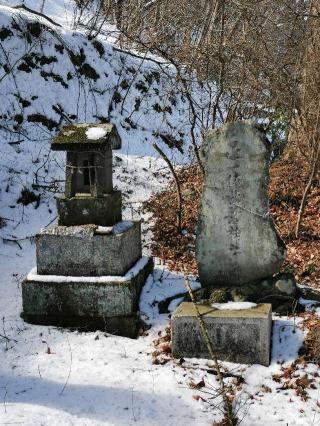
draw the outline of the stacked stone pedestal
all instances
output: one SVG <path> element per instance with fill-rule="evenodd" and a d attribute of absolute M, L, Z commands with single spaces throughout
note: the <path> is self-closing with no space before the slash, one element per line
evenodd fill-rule
<path fill-rule="evenodd" d="M 153 264 L 152 258 L 141 256 L 140 229 L 140 222 L 133 222 L 131 228 L 121 233 L 114 232 L 104 235 L 88 232 L 87 226 L 75 227 L 69 227 L 80 233 L 77 237 L 67 234 L 64 226 L 56 226 L 47 231 L 42 231 L 37 237 L 37 267 L 32 270 L 22 284 L 23 310 L 23 318 L 28 322 L 36 324 L 51 325 L 80 328 L 86 330 L 94 330 L 99 329 L 114 334 L 136 338 L 139 326 L 137 313 L 139 306 L 139 298 L 142 287 L 148 275 L 152 272 Z M 96 261 L 90 264 L 90 252 Z M 115 262 L 109 262 L 112 254 Z M 42 252 L 44 243 L 47 248 Z M 138 249 L 133 245 L 138 242 Z M 109 275 L 108 271 L 114 272 Z"/>
<path fill-rule="evenodd" d="M 153 268 L 152 258 L 142 256 L 140 221 L 122 221 L 121 206 L 121 192 L 113 191 L 112 182 L 111 142 L 119 147 L 115 140 L 118 136 L 114 127 L 110 125 L 92 126 L 103 134 L 100 143 L 95 138 L 93 143 L 82 138 L 82 145 L 71 140 L 67 144 L 60 134 L 52 144 L 52 148 L 72 150 L 67 152 L 66 194 L 57 200 L 59 218 L 57 225 L 41 230 L 36 238 L 37 267 L 32 270 L 22 284 L 23 311 L 22 316 L 28 322 L 38 324 L 62 326 L 92 330 L 99 329 L 115 334 L 136 338 L 139 326 L 138 319 L 139 297 L 143 284 Z M 61 130 L 69 137 L 75 127 L 75 136 L 81 140 L 82 133 L 90 134 L 90 126 L 78 125 Z M 89 171 L 85 175 L 90 160 Z M 80 150 L 80 154 L 76 155 L 76 150 Z"/>

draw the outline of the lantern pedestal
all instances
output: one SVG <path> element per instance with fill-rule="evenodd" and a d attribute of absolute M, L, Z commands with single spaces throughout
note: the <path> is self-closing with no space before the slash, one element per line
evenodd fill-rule
<path fill-rule="evenodd" d="M 153 269 L 153 259 L 148 257 L 142 257 L 135 264 L 124 276 L 81 277 L 50 275 L 43 275 L 37 274 L 36 267 L 32 270 L 22 284 L 23 306 L 23 320 L 33 324 L 48 325 L 77 328 L 90 331 L 99 329 L 114 334 L 135 338 L 139 330 L 139 319 L 137 313 L 139 306 L 139 296 L 146 279 Z"/>

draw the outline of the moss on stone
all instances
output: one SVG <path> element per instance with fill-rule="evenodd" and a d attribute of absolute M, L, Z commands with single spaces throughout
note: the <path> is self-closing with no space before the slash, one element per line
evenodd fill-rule
<path fill-rule="evenodd" d="M 212 291 L 209 298 L 209 302 L 210 304 L 215 303 L 225 303 L 229 301 L 230 299 L 230 293 L 226 290 L 228 289 L 217 289 Z"/>
<path fill-rule="evenodd" d="M 53 139 L 52 144 L 52 149 L 65 149 L 69 145 L 92 144 L 99 145 L 106 143 L 106 138 L 94 139 L 90 139 L 86 136 L 86 132 L 89 128 L 96 127 L 101 127 L 109 134 L 116 132 L 116 131 L 113 125 L 109 123 L 100 124 L 98 123 L 86 124 L 88 123 L 78 123 L 76 124 L 71 124 L 64 126 L 59 134 Z"/>

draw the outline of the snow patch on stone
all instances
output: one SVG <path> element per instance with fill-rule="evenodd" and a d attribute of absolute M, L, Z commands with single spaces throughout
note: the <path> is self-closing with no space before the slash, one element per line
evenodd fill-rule
<path fill-rule="evenodd" d="M 53 282 L 58 284 L 67 282 L 88 283 L 101 283 L 118 282 L 120 283 L 125 282 L 134 277 L 144 268 L 149 261 L 150 257 L 144 256 L 138 260 L 134 266 L 123 276 L 103 276 L 95 277 L 87 276 L 79 277 L 69 276 L 47 275 L 41 275 L 37 274 L 37 269 L 38 268 L 34 267 L 27 276 L 27 281 L 48 282 Z"/>
<path fill-rule="evenodd" d="M 253 308 L 257 306 L 257 304 L 252 302 L 228 302 L 226 303 L 213 303 L 211 306 L 220 310 L 244 310 Z"/>
<path fill-rule="evenodd" d="M 103 235 L 107 235 L 112 233 L 113 232 L 113 228 L 112 226 L 108 227 L 104 226 L 98 226 L 96 230 L 95 229 L 95 234 Z"/>
<path fill-rule="evenodd" d="M 93 140 L 98 140 L 106 136 L 107 132 L 105 129 L 98 127 L 90 127 L 85 133 L 88 139 Z"/>

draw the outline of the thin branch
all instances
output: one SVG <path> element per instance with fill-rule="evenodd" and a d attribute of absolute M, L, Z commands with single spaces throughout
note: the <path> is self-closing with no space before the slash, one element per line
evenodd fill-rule
<path fill-rule="evenodd" d="M 70 361 L 68 374 L 64 385 L 62 389 L 59 394 L 61 396 L 66 388 L 71 374 L 72 366 L 73 356 L 69 340 L 68 335 L 67 338 L 70 354 Z"/>
<path fill-rule="evenodd" d="M 194 297 L 187 275 L 185 277 L 185 284 L 196 312 L 196 314 L 202 337 L 206 345 L 211 358 L 213 360 L 215 369 L 217 373 L 217 376 L 221 394 L 223 398 L 225 419 L 228 423 L 226 424 L 229 426 L 234 426 L 237 424 L 237 420 L 234 415 L 232 403 L 229 398 L 227 393 L 227 389 L 224 382 L 219 362 L 211 341 L 203 319 L 201 315 L 197 304 Z"/>
<path fill-rule="evenodd" d="M 178 205 L 177 214 L 178 222 L 177 226 L 180 234 L 182 227 L 182 199 L 180 183 L 178 177 L 170 160 L 169 159 L 160 147 L 155 143 L 153 143 L 153 146 L 167 164 L 173 176 L 176 185 L 177 193 Z"/>

